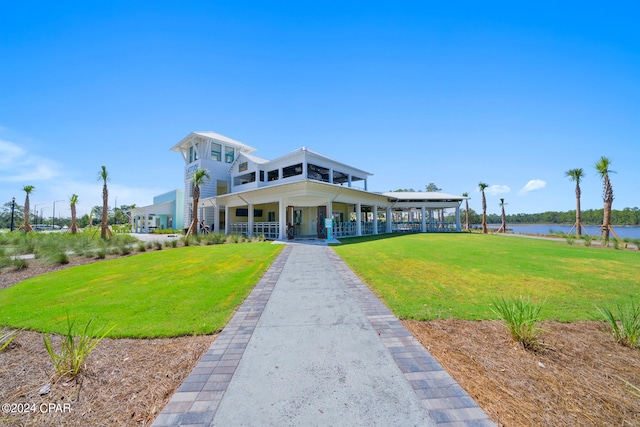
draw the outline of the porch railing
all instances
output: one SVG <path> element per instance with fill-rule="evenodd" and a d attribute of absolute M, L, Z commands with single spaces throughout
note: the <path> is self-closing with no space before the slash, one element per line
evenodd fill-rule
<path fill-rule="evenodd" d="M 279 238 L 279 222 L 257 222 L 253 224 L 253 235 L 264 235 L 266 239 L 271 240 L 275 240 Z M 230 223 L 230 230 L 231 234 L 240 234 L 247 237 L 249 228 L 248 223 L 243 222 Z"/>

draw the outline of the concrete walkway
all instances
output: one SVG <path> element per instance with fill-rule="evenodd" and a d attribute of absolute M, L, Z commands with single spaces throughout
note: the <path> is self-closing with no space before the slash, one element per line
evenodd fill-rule
<path fill-rule="evenodd" d="M 467 394 L 340 259 L 331 248 L 324 246 L 293 244 L 286 247 L 154 422 L 155 427 L 180 426 L 495 426 Z"/>

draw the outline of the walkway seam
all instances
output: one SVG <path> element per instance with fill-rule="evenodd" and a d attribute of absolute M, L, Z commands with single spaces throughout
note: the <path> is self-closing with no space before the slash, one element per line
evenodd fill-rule
<path fill-rule="evenodd" d="M 326 247 L 327 255 L 334 267 L 345 284 L 388 350 L 437 426 L 448 427 L 487 427 L 496 425 L 467 393 L 390 311 L 331 248 Z"/>

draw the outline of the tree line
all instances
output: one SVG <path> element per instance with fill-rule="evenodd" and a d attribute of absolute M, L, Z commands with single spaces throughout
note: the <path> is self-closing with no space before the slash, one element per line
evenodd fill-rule
<path fill-rule="evenodd" d="M 533 213 L 529 214 L 525 213 L 511 214 L 506 215 L 506 222 L 513 224 L 561 224 L 570 225 L 575 224 L 576 210 L 564 211 L 550 211 L 539 213 Z M 633 225 L 640 226 L 640 208 L 636 207 L 630 208 L 628 207 L 621 210 L 612 209 L 611 214 L 611 225 Z M 602 225 L 602 220 L 604 213 L 604 209 L 581 210 L 581 222 L 585 225 Z M 469 224 L 482 224 L 482 213 L 478 213 L 469 208 Z M 491 224 L 500 224 L 502 219 L 500 214 L 487 214 L 486 221 Z M 461 217 L 464 218 L 466 214 L 464 207 L 461 211 Z"/>

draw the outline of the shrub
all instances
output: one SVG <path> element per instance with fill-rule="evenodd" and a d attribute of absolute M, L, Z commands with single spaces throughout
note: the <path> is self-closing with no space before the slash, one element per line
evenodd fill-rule
<path fill-rule="evenodd" d="M 492 310 L 500 319 L 504 321 L 514 340 L 522 344 L 525 349 L 532 349 L 537 345 L 542 344 L 536 339 L 543 331 L 538 325 L 540 318 L 539 314 L 543 304 L 539 305 L 531 303 L 530 298 L 525 301 L 521 295 L 519 299 L 515 299 L 508 301 L 503 298 L 494 301 Z"/>
<path fill-rule="evenodd" d="M 95 252 L 97 257 L 100 259 L 105 259 L 107 254 L 107 250 L 105 247 L 101 247 L 103 248 L 100 248 Z"/>
<path fill-rule="evenodd" d="M 140 252 L 145 252 L 146 250 L 146 246 L 143 242 L 139 242 L 137 246 L 137 250 Z"/>
<path fill-rule="evenodd" d="M 163 243 L 159 241 L 155 241 L 153 242 L 157 250 L 161 250 L 163 248 L 162 244 Z"/>
<path fill-rule="evenodd" d="M 624 307 L 617 305 L 617 309 L 618 319 L 608 307 L 596 307 L 599 314 L 598 319 L 612 334 L 616 342 L 623 345 L 631 348 L 640 347 L 640 306 L 636 307 L 632 301 L 631 304 Z"/>
<path fill-rule="evenodd" d="M 569 245 L 573 245 L 575 241 L 575 239 L 574 235 L 568 234 L 567 233 L 566 238 L 565 236 L 566 240 Z"/>
<path fill-rule="evenodd" d="M 591 245 L 593 238 L 592 236 L 588 235 L 583 235 L 582 238 L 584 241 L 584 245 L 588 247 L 589 246 Z"/>
<path fill-rule="evenodd" d="M 27 260 L 23 258 L 17 257 L 13 259 L 12 258 L 11 263 L 12 267 L 14 271 L 19 271 L 28 268 L 29 264 Z"/>
<path fill-rule="evenodd" d="M 46 350 L 54 364 L 56 370 L 59 374 L 74 377 L 79 373 L 89 355 L 97 345 L 106 335 L 112 328 L 97 338 L 93 337 L 89 329 L 92 322 L 91 320 L 85 325 L 79 336 L 75 336 L 74 325 L 75 322 L 71 322 L 67 315 L 68 330 L 62 337 L 61 348 L 60 354 L 55 352 L 51 343 L 51 339 L 48 333 L 43 334 L 43 339 Z"/>
<path fill-rule="evenodd" d="M 47 260 L 52 264 L 59 265 L 65 265 L 69 263 L 69 257 L 68 255 L 65 251 L 61 250 L 47 256 Z"/>

